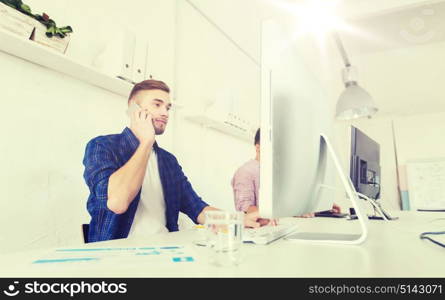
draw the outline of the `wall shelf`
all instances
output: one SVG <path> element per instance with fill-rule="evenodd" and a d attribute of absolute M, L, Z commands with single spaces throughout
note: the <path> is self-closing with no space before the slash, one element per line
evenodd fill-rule
<path fill-rule="evenodd" d="M 214 119 L 204 115 L 191 114 L 193 115 L 187 115 L 184 119 L 197 123 L 201 125 L 221 132 L 235 137 L 250 143 L 253 141 L 254 135 L 255 133 L 248 129 L 237 125 L 228 121 Z"/>
<path fill-rule="evenodd" d="M 128 97 L 133 84 L 117 78 L 114 78 L 95 69 L 77 62 L 62 54 L 50 48 L 40 45 L 33 41 L 27 39 L 21 38 L 14 34 L 0 29 L 0 51 L 27 61 L 47 68 L 60 73 L 65 74 L 82 81 L 124 97 Z"/>

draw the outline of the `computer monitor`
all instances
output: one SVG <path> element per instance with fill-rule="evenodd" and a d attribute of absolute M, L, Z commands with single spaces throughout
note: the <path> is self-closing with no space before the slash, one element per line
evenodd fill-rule
<path fill-rule="evenodd" d="M 338 174 L 351 202 L 357 213 L 362 227 L 362 234 L 330 235 L 325 233 L 304 235 L 303 239 L 354 244 L 363 242 L 367 235 L 366 218 L 351 181 L 342 170 L 329 140 L 332 135 L 334 110 L 331 100 L 323 93 L 324 89 L 306 65 L 304 58 L 298 51 L 298 45 L 292 38 L 292 27 L 281 21 L 267 20 L 262 22 L 261 39 L 261 138 L 260 171 L 259 212 L 262 217 L 273 218 L 298 216 L 307 213 L 331 208 L 334 200 L 335 190 L 332 185 L 333 174 Z M 328 166 L 328 154 L 335 166 L 332 170 Z"/>
<path fill-rule="evenodd" d="M 380 164 L 380 145 L 362 131 L 351 125 L 351 146 L 350 169 L 350 177 L 355 187 L 356 191 L 372 199 L 376 200 L 380 198 L 381 171 Z"/>
<path fill-rule="evenodd" d="M 260 214 L 272 217 L 296 216 L 311 212 L 326 210 L 332 208 L 333 197 L 328 197 L 326 191 L 320 191 L 320 196 L 316 200 L 314 191 L 317 185 L 322 183 L 329 177 L 326 161 L 320 154 L 320 133 L 331 136 L 333 117 L 327 97 L 323 93 L 323 89 L 317 80 L 306 67 L 303 58 L 298 52 L 297 46 L 288 39 L 284 31 L 286 26 L 273 23 L 263 24 L 263 31 L 270 31 L 270 36 L 264 32 L 263 42 L 271 41 L 264 48 L 264 69 L 269 71 L 262 86 L 270 91 L 264 91 L 265 99 L 261 102 L 267 105 L 266 110 L 261 116 L 261 184 L 259 200 Z M 270 187 L 269 196 L 263 195 L 264 187 Z M 264 172 L 272 174 L 269 178 L 273 181 L 267 182 L 268 177 Z M 269 49 L 270 45 L 273 45 L 279 49 Z M 280 53 L 267 53 L 268 49 Z M 265 199 L 273 199 L 273 201 L 262 201 Z"/>
<path fill-rule="evenodd" d="M 359 198 L 369 201 L 374 209 L 375 214 L 368 216 L 370 219 L 385 220 L 397 220 L 399 217 L 394 217 L 384 210 L 381 204 L 378 200 L 381 194 L 381 179 L 380 156 L 380 145 L 368 136 L 362 131 L 351 125 L 351 146 L 350 169 L 350 178 L 358 194 Z"/>

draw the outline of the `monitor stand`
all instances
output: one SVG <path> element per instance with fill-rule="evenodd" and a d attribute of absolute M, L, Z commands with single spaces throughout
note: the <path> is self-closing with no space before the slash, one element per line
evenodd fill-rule
<path fill-rule="evenodd" d="M 381 206 L 379 202 L 375 199 L 370 198 L 363 194 L 357 192 L 358 197 L 369 202 L 373 207 L 376 213 L 374 216 L 368 216 L 369 219 L 378 220 L 383 220 L 387 221 L 392 220 L 396 220 L 399 218 L 397 217 L 393 217 L 388 214 Z"/>
<path fill-rule="evenodd" d="M 299 232 L 286 236 L 285 239 L 289 241 L 300 241 L 310 242 L 344 244 L 355 245 L 363 243 L 366 239 L 368 234 L 368 219 L 365 213 L 366 211 L 358 197 L 357 193 L 349 177 L 346 176 L 342 169 L 337 156 L 327 137 L 323 134 L 321 134 L 320 143 L 320 157 L 325 158 L 328 154 L 333 160 L 336 171 L 340 178 L 343 186 L 356 212 L 361 228 L 361 234 L 354 234 L 344 233 L 340 234 L 319 232 Z M 319 188 L 324 186 L 320 184 Z"/>

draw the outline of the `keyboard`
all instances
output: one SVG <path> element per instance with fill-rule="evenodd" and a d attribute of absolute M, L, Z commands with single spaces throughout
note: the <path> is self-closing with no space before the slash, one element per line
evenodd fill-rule
<path fill-rule="evenodd" d="M 317 212 L 313 215 L 316 217 L 323 217 L 340 218 L 344 218 L 348 216 L 350 214 L 344 213 L 335 213 L 329 210 L 325 211 Z"/>
<path fill-rule="evenodd" d="M 243 234 L 243 243 L 252 243 L 264 245 L 264 244 L 268 244 L 297 230 L 299 226 L 296 224 L 279 224 L 275 226 L 270 226 L 270 225 L 257 228 L 245 228 Z"/>

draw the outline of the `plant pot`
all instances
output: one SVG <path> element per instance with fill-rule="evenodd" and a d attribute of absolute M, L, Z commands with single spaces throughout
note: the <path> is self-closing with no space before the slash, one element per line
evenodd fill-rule
<path fill-rule="evenodd" d="M 35 42 L 47 47 L 49 47 L 59 52 L 64 54 L 66 51 L 70 40 L 70 36 L 69 34 L 67 35 L 63 38 L 57 37 L 59 36 L 54 36 L 50 38 L 46 36 L 46 26 L 35 20 L 34 21 L 35 25 L 34 26 L 34 30 L 31 36 L 31 40 L 35 41 Z"/>
<path fill-rule="evenodd" d="M 26 39 L 30 39 L 35 26 L 35 20 L 28 16 L 0 2 L 0 29 L 14 34 L 22 38 Z"/>

